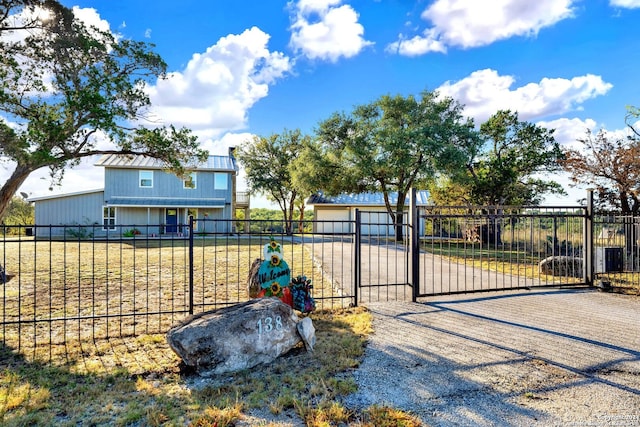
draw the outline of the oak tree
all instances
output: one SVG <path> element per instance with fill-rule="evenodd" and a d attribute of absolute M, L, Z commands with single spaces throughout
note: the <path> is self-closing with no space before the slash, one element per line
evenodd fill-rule
<path fill-rule="evenodd" d="M 180 174 L 187 165 L 205 158 L 207 153 L 199 148 L 196 138 L 186 129 L 142 125 L 150 101 L 144 86 L 165 75 L 166 65 L 149 44 L 123 38 L 84 23 L 77 19 L 72 11 L 54 0 L 7 0 L 0 2 L 0 158 L 11 165 L 13 172 L 0 189 L 0 219 L 4 214 L 11 198 L 30 174 L 40 168 L 49 168 L 53 184 L 59 183 L 66 168 L 76 166 L 82 158 L 108 153 L 141 154 L 160 159 L 172 170 Z"/>
<path fill-rule="evenodd" d="M 467 178 L 471 202 L 478 205 L 494 206 L 538 204 L 546 193 L 561 193 L 565 192 L 560 184 L 551 179 L 545 179 L 541 176 L 561 170 L 560 161 L 563 157 L 563 152 L 553 136 L 554 131 L 532 123 L 519 120 L 517 112 L 502 110 L 496 113 L 480 126 L 480 136 L 484 142 L 482 150 L 471 155 L 466 166 Z"/>
<path fill-rule="evenodd" d="M 419 97 L 409 96 L 383 96 L 371 103 L 356 106 L 351 113 L 335 113 L 318 125 L 316 146 L 306 154 L 310 165 L 316 160 L 313 170 L 318 171 L 312 181 L 329 196 L 345 192 L 382 192 L 387 211 L 396 227 L 396 239 L 402 239 L 402 224 L 407 195 L 412 187 L 424 187 L 429 180 L 444 171 L 463 167 L 465 158 L 461 149 L 471 150 L 478 145 L 479 140 L 472 121 L 461 116 L 462 106 L 449 97 L 441 97 L 437 92 L 423 91 Z M 397 193 L 397 202 L 392 206 L 391 197 L 393 193 Z"/>

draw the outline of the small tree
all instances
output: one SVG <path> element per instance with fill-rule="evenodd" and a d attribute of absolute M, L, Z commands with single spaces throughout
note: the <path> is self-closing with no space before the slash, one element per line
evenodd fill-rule
<path fill-rule="evenodd" d="M 297 203 L 302 216 L 304 212 L 304 195 L 299 193 L 292 180 L 289 166 L 300 152 L 304 144 L 308 143 L 309 137 L 303 134 L 298 130 L 290 131 L 285 129 L 281 134 L 273 134 L 267 137 L 256 136 L 238 149 L 237 158 L 246 170 L 248 186 L 252 192 L 260 192 L 266 194 L 267 198 L 277 203 L 283 213 L 285 224 L 285 232 L 290 235 L 293 231 L 293 220 L 294 210 Z"/>
<path fill-rule="evenodd" d="M 581 149 L 571 149 L 565 150 L 565 158 L 562 164 L 565 170 L 570 173 L 570 179 L 575 184 L 587 185 L 595 188 L 598 204 L 602 207 L 606 207 L 621 210 L 623 214 L 636 213 L 640 211 L 640 164 L 638 160 L 640 156 L 640 140 L 633 137 L 628 138 L 610 137 L 606 131 L 601 130 L 594 135 L 589 130 L 584 138 L 577 139 L 581 145 Z"/>
<path fill-rule="evenodd" d="M 150 102 L 144 86 L 165 74 L 166 64 L 147 44 L 117 37 L 109 32 L 86 26 L 74 16 L 73 11 L 54 0 L 11 0 L 2 4 L 4 9 L 0 11 L 0 112 L 5 117 L 0 122 L 0 157 L 14 165 L 13 173 L 0 188 L 0 220 L 4 215 L 13 195 L 33 171 L 45 167 L 49 168 L 53 185 L 59 183 L 66 168 L 75 166 L 85 157 L 108 153 L 141 154 L 160 159 L 171 169 L 180 174 L 185 166 L 206 158 L 207 153 L 199 148 L 196 140 L 187 129 L 177 129 L 172 126 L 149 129 L 131 124 L 143 119 Z M 99 148 L 98 134 L 111 143 L 112 149 Z"/>
<path fill-rule="evenodd" d="M 34 206 L 22 197 L 14 196 L 9 203 L 3 222 L 6 225 L 30 225 L 34 223 Z"/>

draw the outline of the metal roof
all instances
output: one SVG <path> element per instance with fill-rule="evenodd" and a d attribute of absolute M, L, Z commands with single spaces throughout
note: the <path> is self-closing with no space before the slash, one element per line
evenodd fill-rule
<path fill-rule="evenodd" d="M 32 202 L 42 201 L 44 200 L 57 199 L 65 197 L 69 197 L 85 195 L 96 193 L 104 192 L 104 189 L 96 189 L 94 190 L 87 190 L 67 193 L 51 195 L 47 195 L 27 198 L 27 201 Z"/>
<path fill-rule="evenodd" d="M 225 200 L 220 198 L 189 198 L 147 197 L 143 198 L 137 197 L 114 197 L 104 203 L 110 206 L 131 207 L 129 206 L 140 207 L 193 207 L 222 208 L 225 204 Z"/>
<path fill-rule="evenodd" d="M 337 196 L 325 196 L 321 191 L 308 198 L 307 205 L 331 205 L 354 206 L 384 206 L 384 200 L 383 193 L 377 193 L 341 194 Z M 418 190 L 416 193 L 417 205 L 424 206 L 428 204 L 428 200 L 429 192 L 425 190 Z M 397 191 L 389 194 L 390 203 L 395 206 L 397 203 Z M 406 204 L 409 205 L 409 199 L 407 195 Z"/>
<path fill-rule="evenodd" d="M 99 166 L 115 168 L 155 169 L 165 169 L 168 167 L 162 161 L 151 157 L 140 155 L 108 154 L 104 154 L 94 165 Z M 230 156 L 211 155 L 205 162 L 200 163 L 194 167 L 190 164 L 186 169 L 195 170 L 229 171 L 230 172 L 239 170 L 234 157 Z"/>

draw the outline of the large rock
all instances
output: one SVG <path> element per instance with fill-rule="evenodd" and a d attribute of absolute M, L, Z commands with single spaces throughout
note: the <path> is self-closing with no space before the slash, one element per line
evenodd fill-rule
<path fill-rule="evenodd" d="M 269 363 L 301 342 L 297 327 L 299 319 L 291 307 L 276 298 L 261 298 L 221 309 L 207 312 L 193 316 L 167 332 L 167 339 L 170 346 L 182 359 L 186 365 L 194 367 L 200 375 L 205 376 L 237 371 L 250 368 L 262 363 Z"/>
<path fill-rule="evenodd" d="M 582 277 L 583 273 L 583 263 L 582 258 L 567 256 L 550 256 L 539 262 L 539 270 L 541 274 L 546 274 L 555 276 L 574 277 Z"/>

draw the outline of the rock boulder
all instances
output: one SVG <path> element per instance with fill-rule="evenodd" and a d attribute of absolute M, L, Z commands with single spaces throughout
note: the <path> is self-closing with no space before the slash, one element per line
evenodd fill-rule
<path fill-rule="evenodd" d="M 575 277 L 582 277 L 583 273 L 583 265 L 582 258 L 567 256 L 552 256 L 546 258 L 539 262 L 539 269 L 540 273 L 556 276 Z"/>
<path fill-rule="evenodd" d="M 237 371 L 250 368 L 262 363 L 268 363 L 290 350 L 302 340 L 297 328 L 299 319 L 291 307 L 276 298 L 260 298 L 232 306 L 192 316 L 181 324 L 171 329 L 167 334 L 167 340 L 171 348 L 181 357 L 185 364 L 195 368 L 199 374 L 206 377 L 218 374 Z"/>

